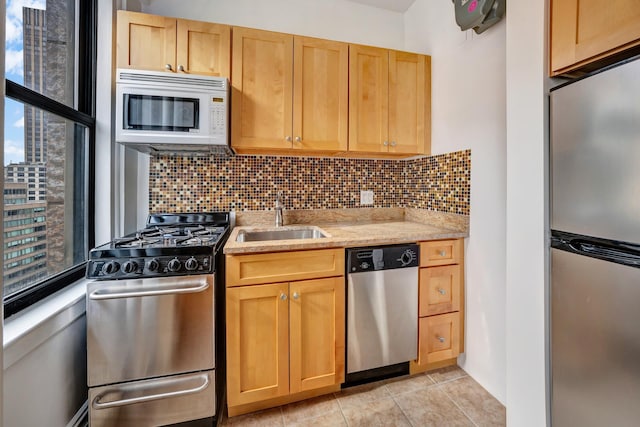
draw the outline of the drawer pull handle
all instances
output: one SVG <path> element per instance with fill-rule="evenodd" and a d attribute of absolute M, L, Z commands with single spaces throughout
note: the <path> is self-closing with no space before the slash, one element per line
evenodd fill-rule
<path fill-rule="evenodd" d="M 446 255 L 446 251 L 442 250 L 440 252 L 439 250 L 439 254 L 441 257 L 445 257 Z"/>
<path fill-rule="evenodd" d="M 297 292 L 294 292 L 293 295 L 293 299 L 298 300 L 300 296 Z"/>
<path fill-rule="evenodd" d="M 445 338 L 441 336 L 438 336 L 436 337 L 437 339 L 440 343 L 444 343 L 445 342 Z"/>
<path fill-rule="evenodd" d="M 166 64 L 165 67 L 166 70 L 171 71 L 172 71 L 172 65 L 170 64 Z"/>
<path fill-rule="evenodd" d="M 437 291 L 442 295 L 446 295 L 446 290 L 442 289 L 443 288 L 438 288 Z"/>
<path fill-rule="evenodd" d="M 290 136 L 286 136 L 285 140 L 288 142 L 291 142 L 292 141 L 292 137 Z"/>
<path fill-rule="evenodd" d="M 287 299 L 287 295 L 285 293 L 281 293 L 280 295 L 280 299 L 283 301 L 286 301 Z"/>

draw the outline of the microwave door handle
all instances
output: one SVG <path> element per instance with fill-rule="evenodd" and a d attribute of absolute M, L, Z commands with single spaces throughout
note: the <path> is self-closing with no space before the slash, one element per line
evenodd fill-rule
<path fill-rule="evenodd" d="M 92 407 L 97 410 L 130 405 L 156 400 L 177 397 L 197 393 L 206 389 L 210 382 L 207 374 L 198 376 L 203 381 L 199 386 L 192 388 L 163 393 L 147 395 L 134 398 L 125 399 L 107 402 L 101 402 L 100 399 L 110 392 L 117 392 L 122 390 L 117 388 L 107 390 L 99 394 L 92 402 Z M 169 382 L 166 382 L 166 386 L 172 383 L 180 383 L 185 382 L 183 378 Z M 144 387 L 137 387 L 137 391 L 144 391 Z"/>
<path fill-rule="evenodd" d="M 209 283 L 205 278 L 205 280 L 193 282 L 188 282 L 183 286 L 179 286 L 168 288 L 164 287 L 155 289 L 148 289 L 148 286 L 143 288 L 132 288 L 134 289 L 124 291 L 120 290 L 112 290 L 105 288 L 96 290 L 89 294 L 89 299 L 94 300 L 101 300 L 125 298 L 142 297 L 168 295 L 176 294 L 195 293 L 204 291 L 209 287 Z"/>

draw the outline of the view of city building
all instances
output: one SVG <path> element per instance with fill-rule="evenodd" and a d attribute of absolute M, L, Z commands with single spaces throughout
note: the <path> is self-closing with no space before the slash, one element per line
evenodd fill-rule
<path fill-rule="evenodd" d="M 70 255 L 65 254 L 65 197 L 65 169 L 66 141 L 73 140 L 74 126 L 63 119 L 32 106 L 24 105 L 24 161 L 10 163 L 4 167 L 4 240 L 3 257 L 4 295 L 8 295 L 32 284 L 38 280 L 60 271 L 60 266 L 68 265 L 64 259 Z M 68 105 L 73 105 L 73 56 L 69 54 L 69 49 L 73 49 L 73 34 L 67 23 L 69 15 L 74 13 L 67 0 L 47 0 L 45 9 L 23 7 L 23 54 L 24 86 Z"/>

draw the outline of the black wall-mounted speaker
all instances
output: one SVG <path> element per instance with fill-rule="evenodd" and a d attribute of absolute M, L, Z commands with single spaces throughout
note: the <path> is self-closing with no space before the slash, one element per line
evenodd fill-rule
<path fill-rule="evenodd" d="M 506 0 L 453 0 L 456 20 L 462 31 L 472 29 L 478 34 L 482 33 L 488 28 L 502 19 L 506 8 Z"/>

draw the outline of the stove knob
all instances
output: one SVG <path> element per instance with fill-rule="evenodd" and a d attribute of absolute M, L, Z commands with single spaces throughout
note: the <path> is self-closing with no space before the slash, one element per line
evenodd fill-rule
<path fill-rule="evenodd" d="M 113 261 L 108 261 L 110 262 L 105 263 L 103 267 L 102 268 L 102 272 L 105 274 L 109 275 L 115 273 L 119 270 L 120 266 L 117 262 Z"/>
<path fill-rule="evenodd" d="M 158 260 L 154 258 L 147 262 L 147 269 L 152 272 L 155 272 L 159 270 L 160 264 Z"/>
<path fill-rule="evenodd" d="M 138 268 L 138 264 L 134 261 L 128 261 L 123 264 L 122 268 L 123 272 L 128 274 L 136 272 Z"/>
<path fill-rule="evenodd" d="M 171 272 L 177 272 L 180 270 L 181 266 L 181 261 L 176 258 L 175 258 L 168 262 L 168 270 Z"/>
<path fill-rule="evenodd" d="M 185 263 L 185 268 L 189 271 L 193 271 L 197 269 L 199 264 L 198 263 L 197 259 L 194 257 L 190 257 Z"/>

